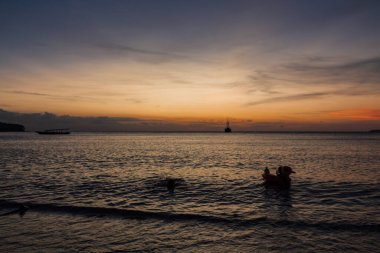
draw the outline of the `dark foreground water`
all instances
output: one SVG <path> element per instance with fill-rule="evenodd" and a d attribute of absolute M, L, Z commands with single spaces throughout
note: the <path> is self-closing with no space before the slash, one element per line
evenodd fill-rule
<path fill-rule="evenodd" d="M 380 135 L 372 134 L 159 134 L 74 134 L 66 136 L 43 136 L 32 133 L 4 134 L 0 135 L 0 215 L 16 209 L 20 203 L 30 207 L 23 217 L 16 214 L 0 216 L 0 252 L 249 252 L 379 252 L 380 244 Z M 266 189 L 260 185 L 262 169 L 266 166 L 272 168 L 281 165 L 291 165 L 296 171 L 291 190 Z M 174 193 L 169 193 L 163 183 L 167 176 L 180 179 Z"/>

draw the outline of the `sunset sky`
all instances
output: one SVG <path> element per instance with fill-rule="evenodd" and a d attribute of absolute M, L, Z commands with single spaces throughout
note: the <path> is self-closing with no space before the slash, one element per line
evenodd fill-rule
<path fill-rule="evenodd" d="M 198 130 L 202 131 L 222 129 L 228 117 L 234 130 L 251 131 L 279 130 L 364 131 L 380 126 L 380 1 L 354 0 L 299 1 L 284 0 L 270 1 L 177 0 L 73 1 L 24 1 L 0 0 L 0 121 L 25 124 L 28 129 L 64 126 L 79 130 L 141 130 L 178 131 Z"/>

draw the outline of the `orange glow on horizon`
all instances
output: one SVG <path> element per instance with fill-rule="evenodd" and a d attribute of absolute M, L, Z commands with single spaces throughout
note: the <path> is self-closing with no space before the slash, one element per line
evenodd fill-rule
<path fill-rule="evenodd" d="M 263 85 L 260 80 L 247 79 L 253 66 L 229 64 L 237 59 L 232 56 L 230 61 L 226 59 L 226 63 L 200 62 L 162 62 L 159 68 L 155 65 L 124 59 L 111 59 L 99 61 L 83 61 L 63 66 L 59 69 L 46 66 L 35 66 L 24 72 L 8 71 L 0 81 L 4 88 L 0 90 L 0 108 L 14 112 L 37 113 L 47 112 L 59 115 L 67 115 L 85 117 L 121 117 L 170 122 L 181 125 L 192 124 L 196 122 L 204 122 L 211 126 L 219 124 L 223 125 L 226 119 L 230 118 L 235 128 L 250 130 L 257 123 L 278 125 L 291 124 L 302 130 L 302 125 L 308 126 L 322 122 L 379 120 L 379 103 L 376 95 L 352 96 L 334 95 L 332 88 L 328 87 L 323 90 L 319 87 L 291 85 L 278 81 L 272 84 Z M 351 104 L 367 104 L 367 109 L 358 108 L 350 109 Z M 275 92 L 266 89 L 273 89 L 272 86 L 276 87 Z M 331 95 L 327 92 L 331 90 Z"/>
<path fill-rule="evenodd" d="M 331 111 L 330 115 L 337 119 L 343 119 L 358 120 L 362 120 L 375 121 L 380 120 L 380 110 L 368 108 L 357 108 L 355 109 L 348 109 L 332 112 Z"/>

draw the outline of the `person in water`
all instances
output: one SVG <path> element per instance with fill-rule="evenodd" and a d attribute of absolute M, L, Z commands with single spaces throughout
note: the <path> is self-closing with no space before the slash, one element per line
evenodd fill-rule
<path fill-rule="evenodd" d="M 270 169 L 269 171 L 268 167 L 266 167 L 263 174 L 262 175 L 263 179 L 266 179 L 267 176 L 270 175 Z"/>
<path fill-rule="evenodd" d="M 170 178 L 169 177 L 166 181 L 167 190 L 172 193 L 174 192 L 176 184 L 175 179 Z"/>
<path fill-rule="evenodd" d="M 295 173 L 290 166 L 281 166 L 277 168 L 276 175 L 274 175 L 270 174 L 270 172 L 268 168 L 265 169 L 263 175 L 264 185 L 267 186 L 271 186 L 285 188 L 289 188 L 291 184 L 291 181 L 290 174 Z"/>

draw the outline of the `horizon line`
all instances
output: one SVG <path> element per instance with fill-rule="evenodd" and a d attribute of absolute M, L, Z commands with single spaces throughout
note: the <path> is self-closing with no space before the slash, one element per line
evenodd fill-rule
<path fill-rule="evenodd" d="M 254 131 L 256 130 L 250 131 L 234 131 L 230 133 L 226 133 L 223 131 L 180 131 L 182 130 L 174 131 L 142 131 L 144 130 L 138 131 L 111 131 L 107 130 L 101 131 L 69 131 L 72 133 L 220 133 L 228 135 L 230 134 L 239 133 L 293 133 L 372 133 L 370 132 L 378 129 L 369 129 L 371 130 L 363 131 L 345 131 L 347 130 L 331 131 L 316 130 L 314 131 L 304 130 L 300 130 L 278 131 L 259 131 L 261 130 Z M 34 133 L 37 131 L 23 131 L 25 132 L 20 132 L 23 133 Z M 9 133 L 13 133 L 11 132 L 6 132 Z M 12 132 L 15 133 L 17 132 Z"/>

